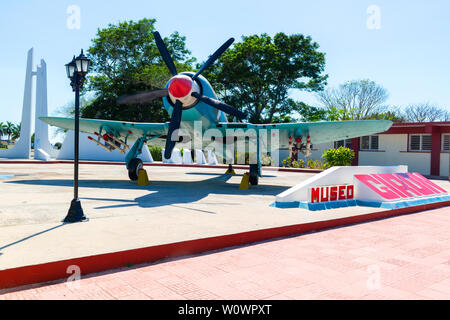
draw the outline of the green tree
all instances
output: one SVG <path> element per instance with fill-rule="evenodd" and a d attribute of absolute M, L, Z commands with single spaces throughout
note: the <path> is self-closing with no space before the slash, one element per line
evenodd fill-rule
<path fill-rule="evenodd" d="M 392 122 L 397 123 L 406 122 L 405 116 L 399 111 L 397 110 L 393 107 L 392 106 L 390 111 L 388 111 L 380 113 L 374 113 L 368 117 L 367 116 L 367 120 L 391 120 Z"/>
<path fill-rule="evenodd" d="M 328 111 L 324 109 L 312 106 L 306 105 L 308 104 L 303 104 L 300 109 L 299 112 L 301 116 L 301 120 L 305 122 L 314 122 L 324 120 L 329 120 L 330 115 Z"/>
<path fill-rule="evenodd" d="M 15 125 L 13 126 L 11 136 L 12 140 L 17 140 L 20 136 L 21 127 L 21 123 L 17 125 Z"/>
<path fill-rule="evenodd" d="M 283 33 L 277 33 L 273 38 L 267 34 L 246 36 L 242 36 L 242 42 L 235 44 L 233 48 L 227 50 L 214 66 L 205 71 L 204 75 L 213 85 L 221 100 L 249 114 L 248 120 L 253 123 L 270 123 L 276 121 L 292 121 L 292 115 L 302 110 L 304 104 L 288 97 L 291 89 L 314 91 L 322 90 L 327 78 L 323 73 L 325 65 L 325 54 L 318 51 L 319 45 L 309 37 L 301 34 L 287 35 Z"/>
<path fill-rule="evenodd" d="M 121 96 L 163 87 L 171 76 L 156 46 L 153 35 L 155 19 L 143 19 L 136 22 L 132 21 L 122 22 L 116 25 L 110 24 L 107 28 L 99 29 L 88 52 L 89 57 L 92 61 L 92 71 L 93 75 L 89 76 L 86 90 L 93 91 L 96 95 L 92 102 L 81 110 L 81 117 L 142 122 L 161 122 L 168 121 L 169 117 L 162 104 L 161 98 L 156 100 L 149 104 L 121 106 L 116 105 L 115 100 Z M 170 53 L 174 60 L 178 70 L 191 70 L 194 59 L 190 57 L 190 52 L 185 45 L 185 38 L 175 31 L 169 37 L 164 39 Z"/>
<path fill-rule="evenodd" d="M 11 135 L 13 134 L 13 130 L 15 126 L 14 124 L 8 121 L 6 123 L 5 130 L 4 134 L 7 135 L 8 139 L 6 140 L 10 141 L 11 139 Z"/>
<path fill-rule="evenodd" d="M 0 122 L 0 138 L 4 135 L 6 134 L 6 125 L 2 122 Z"/>

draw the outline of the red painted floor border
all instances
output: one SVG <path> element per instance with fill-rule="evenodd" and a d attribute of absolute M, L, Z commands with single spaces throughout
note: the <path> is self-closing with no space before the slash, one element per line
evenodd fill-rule
<path fill-rule="evenodd" d="M 110 253 L 71 259 L 29 266 L 0 270 L 0 289 L 12 288 L 30 284 L 41 283 L 68 278 L 67 268 L 72 265 L 77 265 L 80 269 L 83 276 L 94 273 L 123 267 L 131 263 L 135 265 L 169 258 L 185 256 L 220 249 L 288 236 L 297 235 L 331 228 L 407 214 L 433 209 L 450 205 L 450 201 L 436 203 L 394 210 L 390 210 L 356 216 L 316 222 L 279 227 L 206 238 L 161 245 Z"/>

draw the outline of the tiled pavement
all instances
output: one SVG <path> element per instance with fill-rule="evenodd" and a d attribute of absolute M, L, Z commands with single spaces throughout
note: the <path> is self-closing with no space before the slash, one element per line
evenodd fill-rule
<path fill-rule="evenodd" d="M 78 281 L 56 283 L 44 286 L 35 285 L 1 292 L 0 299 L 188 299 L 192 300 L 209 299 L 408 299 L 450 299 L 450 207 L 425 212 L 287 238 L 185 258 L 111 271 L 85 277 Z"/>

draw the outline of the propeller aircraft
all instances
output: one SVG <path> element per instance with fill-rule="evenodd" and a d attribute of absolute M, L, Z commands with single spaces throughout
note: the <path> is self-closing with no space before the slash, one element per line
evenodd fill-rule
<path fill-rule="evenodd" d="M 154 139 L 165 139 L 164 158 L 170 159 L 174 148 L 184 137 L 179 136 L 180 128 L 192 134 L 195 129 L 195 123 L 200 121 L 202 134 L 211 129 L 218 130 L 222 135 L 222 143 L 228 143 L 229 130 L 237 129 L 242 130 L 253 130 L 256 134 L 257 146 L 256 163 L 250 163 L 250 183 L 256 186 L 261 175 L 261 160 L 259 146 L 260 133 L 264 131 L 270 135 L 275 129 L 278 133 L 278 148 L 289 148 L 291 155 L 302 151 L 307 157 L 310 153 L 312 142 L 316 144 L 364 136 L 386 131 L 392 125 L 392 121 L 382 120 L 369 120 L 299 123 L 265 124 L 254 124 L 242 122 L 228 122 L 226 114 L 241 120 L 246 119 L 246 114 L 231 106 L 219 101 L 210 83 L 200 74 L 210 66 L 230 47 L 235 39 L 231 38 L 212 54 L 197 72 L 178 72 L 164 42 L 158 32 L 153 32 L 155 42 L 172 76 L 163 89 L 148 91 L 118 98 L 116 102 L 120 104 L 134 104 L 147 103 L 155 99 L 162 98 L 164 106 L 172 118 L 169 123 L 143 123 L 103 120 L 89 119 L 80 119 L 80 131 L 95 135 L 98 138 L 88 137 L 92 141 L 109 152 L 116 149 L 123 153 L 127 153 L 125 160 L 129 178 L 133 181 L 137 180 L 139 170 L 143 168 L 142 160 L 138 158 L 147 142 Z M 74 130 L 74 119 L 55 117 L 43 117 L 39 119 L 50 125 L 65 129 Z M 133 147 L 129 147 L 129 142 L 134 142 Z M 234 136 L 232 142 L 237 141 Z"/>

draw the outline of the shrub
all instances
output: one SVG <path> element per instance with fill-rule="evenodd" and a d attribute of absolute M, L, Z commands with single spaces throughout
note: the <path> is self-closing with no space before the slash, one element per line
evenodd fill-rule
<path fill-rule="evenodd" d="M 250 164 L 250 153 L 248 152 L 240 153 L 242 152 L 237 152 L 236 151 L 235 156 L 234 164 L 241 165 L 243 164 L 248 165 Z M 263 166 L 270 166 L 272 162 L 272 158 L 268 155 L 263 153 L 260 159 L 262 167 Z M 256 154 L 252 153 L 252 158 L 251 156 L 252 161 L 256 161 Z M 245 163 L 240 163 L 243 158 L 245 161 Z"/>
<path fill-rule="evenodd" d="M 283 167 L 292 168 L 301 168 L 314 169 L 325 170 L 329 168 L 331 166 L 327 163 L 319 160 L 313 160 L 311 159 L 306 162 L 306 164 L 304 159 L 295 160 L 289 157 L 288 159 L 282 161 L 283 165 Z"/>
<path fill-rule="evenodd" d="M 261 157 L 261 165 L 264 166 L 271 166 L 271 165 L 273 161 L 271 157 L 272 156 L 270 156 L 266 154 L 262 154 Z"/>
<path fill-rule="evenodd" d="M 307 162 L 306 168 L 311 169 L 316 169 L 325 170 L 329 168 L 330 166 L 328 163 L 320 161 L 321 160 L 312 160 L 312 159 Z"/>
<path fill-rule="evenodd" d="M 245 164 L 248 165 L 249 163 L 249 153 L 247 152 L 241 153 L 243 152 L 235 152 L 235 155 L 234 164 L 241 165 Z M 242 163 L 242 159 L 244 159 L 244 163 Z"/>
<path fill-rule="evenodd" d="M 330 149 L 326 150 L 322 156 L 323 159 L 331 166 L 350 166 L 355 156 L 355 154 L 353 150 L 341 146 L 337 149 Z"/>
<path fill-rule="evenodd" d="M 305 167 L 305 163 L 303 159 L 295 160 L 290 157 L 289 158 L 282 161 L 284 167 L 291 168 L 303 168 Z"/>
<path fill-rule="evenodd" d="M 156 146 L 148 146 L 150 152 L 154 161 L 162 161 L 162 147 Z"/>

